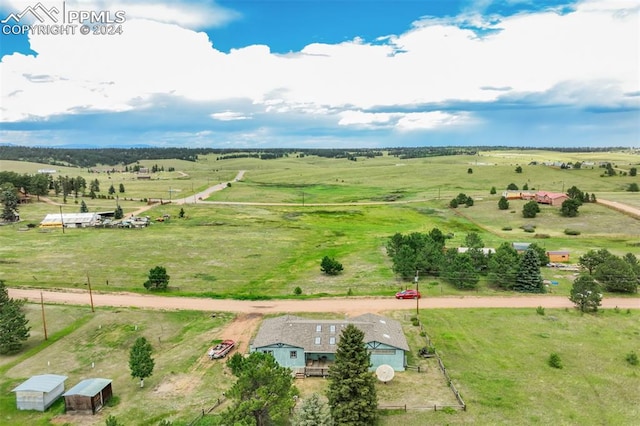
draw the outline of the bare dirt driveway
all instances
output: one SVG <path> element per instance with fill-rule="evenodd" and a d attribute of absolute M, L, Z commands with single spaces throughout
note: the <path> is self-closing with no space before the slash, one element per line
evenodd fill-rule
<path fill-rule="evenodd" d="M 396 310 L 416 310 L 416 302 L 412 300 L 397 300 L 391 297 L 381 298 L 363 298 L 359 297 L 341 298 L 326 298 L 302 300 L 274 300 L 262 301 L 224 300 L 201 298 L 171 297 L 130 293 L 99 293 L 93 292 L 93 302 L 94 306 L 132 307 L 151 309 L 220 311 L 249 314 L 298 313 L 311 312 L 336 312 L 351 315 L 356 315 L 369 312 L 373 313 Z M 512 296 L 479 297 L 473 296 L 424 298 L 419 301 L 420 308 L 430 309 L 439 308 L 533 308 L 540 306 L 547 308 L 564 308 L 573 306 L 566 296 L 532 295 Z M 9 297 L 40 303 L 41 294 L 45 303 L 83 305 L 91 304 L 88 291 L 59 290 L 59 291 L 18 288 L 9 288 Z M 603 298 L 602 308 L 640 309 L 640 298 L 626 297 Z"/>

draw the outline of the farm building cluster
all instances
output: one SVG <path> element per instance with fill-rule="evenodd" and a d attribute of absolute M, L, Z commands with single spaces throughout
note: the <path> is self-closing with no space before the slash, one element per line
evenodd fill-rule
<path fill-rule="evenodd" d="M 65 402 L 65 409 L 67 413 L 90 414 L 96 414 L 107 402 L 112 396 L 112 380 L 101 378 L 92 378 L 83 380 L 65 392 L 65 383 L 68 377 L 54 374 L 42 374 L 33 376 L 12 390 L 16 395 L 16 402 L 18 410 L 26 410 L 45 411 L 62 396 Z"/>
<path fill-rule="evenodd" d="M 569 198 L 567 194 L 554 192 L 542 191 L 509 190 L 505 190 L 502 195 L 508 200 L 514 200 L 518 199 L 523 200 L 535 201 L 540 204 L 545 204 L 553 206 L 561 206 L 563 202 Z"/>
<path fill-rule="evenodd" d="M 113 228 L 142 228 L 148 226 L 152 222 L 149 216 L 140 217 L 136 216 L 132 216 L 122 219 L 113 219 L 113 212 L 106 212 L 102 213 L 61 213 L 47 214 L 40 224 L 40 228 L 86 228 L 90 227 Z"/>

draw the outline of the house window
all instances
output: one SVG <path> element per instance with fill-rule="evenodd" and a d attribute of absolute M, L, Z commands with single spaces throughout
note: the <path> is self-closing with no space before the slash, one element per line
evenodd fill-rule
<path fill-rule="evenodd" d="M 336 338 L 334 337 L 330 337 L 329 340 L 330 345 L 335 345 L 336 343 Z"/>
<path fill-rule="evenodd" d="M 273 355 L 273 350 L 263 350 L 264 353 L 267 354 Z"/>
<path fill-rule="evenodd" d="M 334 325 L 330 325 L 330 331 L 331 333 L 335 333 L 336 331 L 336 326 Z"/>
<path fill-rule="evenodd" d="M 297 359 L 297 351 L 290 351 L 290 358 L 293 359 Z"/>
<path fill-rule="evenodd" d="M 316 328 L 316 332 L 320 332 L 322 331 L 322 327 L 321 325 L 317 325 Z"/>
<path fill-rule="evenodd" d="M 320 345 L 321 343 L 321 337 L 315 337 L 315 343 L 316 345 Z"/>

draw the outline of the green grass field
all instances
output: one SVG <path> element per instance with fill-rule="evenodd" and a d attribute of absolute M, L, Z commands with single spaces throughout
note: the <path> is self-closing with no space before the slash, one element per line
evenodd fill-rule
<path fill-rule="evenodd" d="M 128 191 L 117 199 L 127 213 L 145 205 L 138 197 L 157 197 L 164 191 L 187 196 L 212 184 L 233 179 L 239 170 L 246 170 L 245 178 L 211 197 L 213 201 L 295 203 L 291 206 L 209 204 L 165 205 L 155 207 L 146 213 L 153 218 L 169 213 L 173 220 L 143 229 L 53 229 L 27 228 L 26 224 L 38 224 L 47 213 L 79 211 L 79 201 L 70 196 L 61 208 L 41 202 L 20 206 L 21 223 L 0 227 L 0 276 L 9 286 L 63 287 L 83 288 L 89 278 L 94 289 L 101 291 L 142 291 L 149 270 L 158 264 L 167 268 L 173 295 L 200 295 L 214 297 L 291 297 L 296 286 L 302 288 L 304 297 L 317 294 L 342 295 L 349 293 L 379 295 L 390 294 L 403 285 L 393 274 L 383 246 L 393 233 L 426 232 L 436 227 L 455 236 L 447 245 L 461 246 L 468 232 L 479 232 L 487 247 L 496 247 L 503 242 L 535 242 L 550 250 L 569 249 L 573 263 L 589 249 L 606 248 L 619 255 L 636 250 L 640 237 L 640 221 L 596 204 L 582 205 L 578 218 L 561 218 L 557 208 L 543 206 L 537 218 L 525 220 L 521 215 L 522 201 L 512 201 L 510 210 L 500 211 L 496 205 L 502 189 L 509 183 L 558 191 L 576 185 L 582 190 L 633 204 L 636 200 L 622 188 L 638 177 L 601 177 L 601 169 L 564 170 L 540 165 L 528 166 L 529 161 L 603 161 L 608 158 L 622 168 L 636 163 L 638 157 L 625 153 L 561 153 L 541 151 L 495 151 L 479 155 L 405 159 L 386 156 L 355 161 L 309 157 L 272 160 L 240 159 L 216 161 L 215 156 L 202 157 L 198 162 L 151 160 L 145 166 L 177 167 L 175 172 L 160 172 L 150 181 L 138 181 L 130 173 L 88 173 L 83 169 L 61 168 L 58 173 L 100 180 L 103 194 L 110 182 L 124 181 Z M 339 277 L 325 277 L 319 270 L 320 260 L 326 255 L 337 258 L 346 269 Z M 448 201 L 461 191 L 477 200 L 472 208 L 448 209 Z M 0 167 L 31 174 L 45 165 L 3 161 Z M 116 199 L 84 199 L 92 212 L 114 209 Z M 551 238 L 537 239 L 518 228 L 525 223 L 537 225 L 536 234 L 546 234 Z M 440 285 L 433 294 L 458 294 L 455 289 Z M 567 227 L 582 232 L 578 237 L 563 234 Z M 544 271 L 545 278 L 553 278 L 558 271 Z M 186 211 L 186 219 L 177 219 L 181 207 Z M 515 165 L 523 164 L 523 174 L 515 173 Z M 311 205 L 319 203 L 351 203 L 342 205 Z M 484 284 L 477 291 L 492 294 Z M 492 185 L 499 193 L 489 195 Z M 50 197 L 62 204 L 61 197 Z M 567 292 L 562 284 L 557 290 Z"/>

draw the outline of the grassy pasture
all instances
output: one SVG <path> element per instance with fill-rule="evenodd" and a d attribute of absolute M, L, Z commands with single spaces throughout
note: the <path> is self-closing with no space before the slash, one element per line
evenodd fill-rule
<path fill-rule="evenodd" d="M 31 357 L 17 356 L 0 366 L 3 378 L 0 383 L 0 424 L 13 424 L 48 425 L 53 416 L 64 414 L 64 403 L 58 402 L 44 414 L 35 412 L 19 411 L 15 408 L 15 396 L 10 390 L 32 375 L 50 373 L 69 376 L 66 385 L 67 389 L 86 377 L 103 377 L 111 379 L 114 393 L 121 402 L 114 407 L 106 408 L 96 416 L 63 416 L 62 420 L 71 424 L 104 424 L 104 419 L 111 414 L 117 416 L 125 424 L 154 425 L 164 418 L 191 419 L 203 408 L 209 408 L 228 386 L 231 376 L 222 363 L 209 361 L 205 351 L 219 335 L 220 328 L 233 318 L 230 314 L 221 314 L 212 319 L 206 312 L 176 312 L 143 311 L 132 309 L 98 309 L 92 314 L 89 309 L 75 307 L 45 306 L 49 337 L 56 340 L 56 333 L 63 334 L 53 344 L 43 344 L 40 305 L 27 305 L 32 334 L 27 346 L 32 348 Z M 138 380 L 131 378 L 128 365 L 129 350 L 138 336 L 145 336 L 154 348 L 155 369 L 153 375 L 145 380 L 145 389 L 140 389 Z"/>
<path fill-rule="evenodd" d="M 48 213 L 58 213 L 59 207 L 37 202 L 19 207 L 22 223 L 0 227 L 0 278 L 14 286 L 64 287 L 86 288 L 88 273 L 93 288 L 99 291 L 142 291 L 149 270 L 158 264 L 166 267 L 171 278 L 172 294 L 208 295 L 214 297 L 290 297 L 298 285 L 306 296 L 319 294 L 344 295 L 350 290 L 356 294 L 389 295 L 405 284 L 395 279 L 383 248 L 389 236 L 397 232 L 427 232 L 434 227 L 455 235 L 448 246 L 461 246 L 467 232 L 479 232 L 487 247 L 496 247 L 504 241 L 535 242 L 550 250 L 569 249 L 574 262 L 585 251 L 605 247 L 618 255 L 633 251 L 640 240 L 640 221 L 597 205 L 582 205 L 579 218 L 560 218 L 557 208 L 545 207 L 535 219 L 526 220 L 521 217 L 522 202 L 513 200 L 507 212 L 496 209 L 500 191 L 510 182 L 559 191 L 574 185 L 587 192 L 633 204 L 636 200 L 621 188 L 638 177 L 600 177 L 601 169 L 564 170 L 543 166 L 528 166 L 529 161 L 614 161 L 620 167 L 637 163 L 638 157 L 623 153 L 560 153 L 544 151 L 494 151 L 478 155 L 407 159 L 386 156 L 355 161 L 293 156 L 276 160 L 240 159 L 216 161 L 215 156 L 201 157 L 197 163 L 175 160 L 141 161 L 142 166 L 176 167 L 176 171 L 157 173 L 151 181 L 140 181 L 128 173 L 89 173 L 84 169 L 55 167 L 62 174 L 100 180 L 102 192 L 106 193 L 110 181 L 124 180 L 127 191 L 119 200 L 127 214 L 145 204 L 129 198 L 160 195 L 171 187 L 173 196 L 186 196 L 211 184 L 233 179 L 239 170 L 246 170 L 245 179 L 210 197 L 215 201 L 292 203 L 296 206 L 232 205 L 196 203 L 184 205 L 187 219 L 177 219 L 180 206 L 171 204 L 153 207 L 147 214 L 154 218 L 168 212 L 173 220 L 143 229 L 104 229 L 26 230 L 25 223 L 37 224 Z M 331 255 L 346 266 L 342 276 L 326 277 L 318 271 L 321 257 Z M 448 201 L 461 191 L 477 199 L 473 208 L 448 209 Z M 30 174 L 48 166 L 39 164 L 3 161 L 0 167 Z M 116 200 L 84 199 L 92 212 L 113 209 Z M 525 223 L 534 223 L 539 234 L 548 234 L 551 238 L 539 240 L 517 228 Z M 430 295 L 459 293 L 446 285 L 424 287 Z M 79 202 L 70 197 L 62 212 L 79 211 Z M 557 292 L 567 293 L 570 277 L 561 276 Z M 564 236 L 565 228 L 579 229 L 580 236 Z M 544 271 L 545 278 L 557 279 L 558 271 Z M 311 206 L 315 203 L 357 203 L 348 205 Z M 382 206 L 365 203 L 396 199 Z M 523 165 L 523 174 L 514 173 L 517 164 Z M 478 292 L 493 293 L 483 284 Z M 489 195 L 490 187 L 495 186 L 499 194 Z M 510 225 L 513 231 L 501 230 Z"/>

